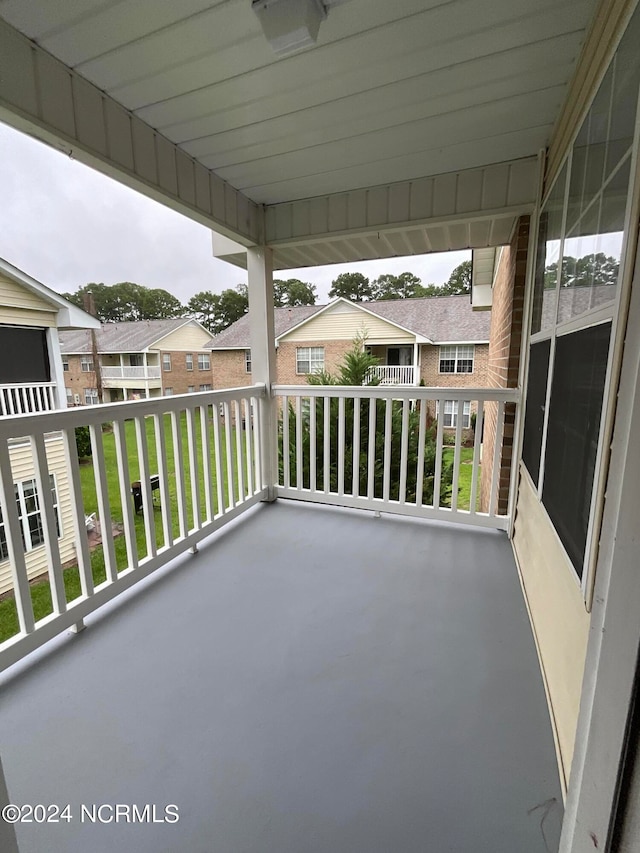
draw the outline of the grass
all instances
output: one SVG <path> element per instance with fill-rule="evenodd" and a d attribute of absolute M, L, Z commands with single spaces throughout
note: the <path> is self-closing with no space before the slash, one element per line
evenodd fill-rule
<path fill-rule="evenodd" d="M 458 484 L 458 509 L 469 510 L 471 498 L 471 486 L 473 466 L 472 464 L 474 451 L 473 448 L 465 448 L 461 448 L 460 465 Z M 443 461 L 447 463 L 453 463 L 454 457 L 454 447 L 443 447 Z M 476 511 L 480 510 L 480 494 L 479 484 L 480 480 L 481 466 L 478 466 L 478 483 L 476 505 Z"/>
<path fill-rule="evenodd" d="M 108 428 L 103 434 L 106 476 L 112 520 L 121 524 L 123 513 L 114 433 Z M 180 535 L 173 439 L 170 416 L 165 415 L 163 424 L 165 440 L 171 515 L 172 538 L 176 538 Z M 194 527 L 186 416 L 183 412 L 180 424 L 181 453 L 185 483 L 187 530 Z M 94 467 L 90 460 L 80 466 L 81 483 L 85 516 L 98 511 L 98 506 Z M 31 585 L 31 596 L 36 622 L 53 612 L 49 580 L 44 580 Z M 12 596 L 0 601 L 0 643 L 18 632 L 19 626 L 15 601 Z M 131 482 L 141 479 L 134 421 L 126 421 L 125 426 L 129 478 Z M 196 419 L 196 439 L 200 518 L 205 519 L 206 506 L 200 420 Z M 80 574 L 77 565 L 63 570 L 67 603 L 81 596 Z M 148 449 L 150 473 L 158 472 L 155 425 L 153 417 L 145 418 L 145 429 Z M 147 555 L 146 529 L 143 511 L 134 515 L 134 522 L 137 554 L 139 561 Z M 107 580 L 103 547 L 99 545 L 91 553 L 91 564 L 94 586 Z M 225 428 L 221 426 L 221 467 L 223 504 L 228 505 L 228 475 L 225 450 L 226 440 Z M 121 571 L 129 566 L 125 536 L 115 536 L 114 543 L 117 570 Z M 218 473 L 215 469 L 213 429 L 210 429 L 209 456 L 211 463 L 213 506 L 214 513 L 218 512 L 217 479 Z M 236 435 L 236 428 L 230 429 L 233 488 L 235 499 L 239 498 Z M 161 506 L 153 505 L 156 547 L 165 545 L 163 530 Z M 247 487 L 245 444 L 244 430 L 241 434 L 242 448 L 241 460 L 245 492 Z M 128 488 L 124 500 L 133 503 Z"/>

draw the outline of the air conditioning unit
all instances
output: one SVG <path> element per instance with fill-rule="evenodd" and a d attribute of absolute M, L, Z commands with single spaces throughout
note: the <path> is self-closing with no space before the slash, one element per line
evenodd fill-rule
<path fill-rule="evenodd" d="M 74 403 L 75 405 L 79 405 L 81 399 L 79 394 L 74 394 Z"/>

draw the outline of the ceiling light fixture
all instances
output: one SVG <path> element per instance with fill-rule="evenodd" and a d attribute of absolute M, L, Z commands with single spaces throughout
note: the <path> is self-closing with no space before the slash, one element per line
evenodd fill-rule
<path fill-rule="evenodd" d="M 327 17 L 327 8 L 323 0 L 253 0 L 252 8 L 259 19 L 265 35 L 275 53 L 281 56 L 301 50 L 315 44 L 321 22 Z"/>

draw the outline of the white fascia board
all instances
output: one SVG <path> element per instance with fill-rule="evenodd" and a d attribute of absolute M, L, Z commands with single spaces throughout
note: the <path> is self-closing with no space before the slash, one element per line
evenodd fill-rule
<path fill-rule="evenodd" d="M 487 345 L 490 343 L 488 339 L 482 340 L 466 340 L 442 340 L 434 341 L 433 345 L 437 346 L 441 346 L 462 345 Z"/>
<path fill-rule="evenodd" d="M 0 257 L 0 271 L 22 287 L 36 295 L 51 306 L 56 311 L 58 328 L 100 328 L 100 321 L 68 301 L 54 291 Z"/>

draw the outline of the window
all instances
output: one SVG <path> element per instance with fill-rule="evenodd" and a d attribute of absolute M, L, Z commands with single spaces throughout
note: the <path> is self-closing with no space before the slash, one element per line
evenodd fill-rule
<path fill-rule="evenodd" d="M 245 367 L 247 374 L 252 372 L 251 349 L 247 349 L 245 352 Z"/>
<path fill-rule="evenodd" d="M 72 405 L 74 397 L 73 392 L 71 388 L 66 388 L 66 391 L 67 405 Z"/>
<path fill-rule="evenodd" d="M 171 371 L 172 367 L 171 362 L 171 353 L 162 353 L 162 362 L 163 370 L 167 372 Z"/>
<path fill-rule="evenodd" d="M 64 372 L 69 372 L 69 362 L 67 357 L 63 357 L 62 361 L 63 369 Z"/>
<path fill-rule="evenodd" d="M 173 394 L 173 388 L 171 387 L 166 387 L 164 390 L 164 395 L 167 396 L 172 396 Z"/>
<path fill-rule="evenodd" d="M 445 400 L 443 422 L 443 427 L 448 428 L 457 428 L 457 417 L 460 405 L 462 405 L 463 418 L 462 421 L 462 426 L 465 430 L 470 428 L 470 401 L 461 401 Z M 436 405 L 436 417 L 439 418 L 439 403 L 437 400 Z"/>
<path fill-rule="evenodd" d="M 91 356 L 81 356 L 81 372 L 93 372 L 94 368 L 93 359 Z"/>
<path fill-rule="evenodd" d="M 189 372 L 193 370 L 193 354 L 189 353 L 188 352 L 185 356 L 186 368 Z"/>
<path fill-rule="evenodd" d="M 99 403 L 98 393 L 97 389 L 93 388 L 85 388 L 84 391 L 85 405 L 95 405 Z"/>
<path fill-rule="evenodd" d="M 21 530 L 22 542 L 24 551 L 28 552 L 44 543 L 44 531 L 37 485 L 35 480 L 27 480 L 14 485 L 16 501 Z M 50 474 L 50 484 L 56 522 L 57 536 L 61 537 L 61 527 L 55 476 Z M 9 555 L 4 518 L 0 507 L 0 559 L 7 560 Z"/>
<path fill-rule="evenodd" d="M 201 371 L 210 369 L 210 358 L 209 354 L 203 353 L 198 353 L 198 369 Z"/>
<path fill-rule="evenodd" d="M 208 391 L 212 391 L 212 385 L 210 384 L 202 384 L 198 387 L 201 392 Z"/>
<path fill-rule="evenodd" d="M 296 373 L 301 374 L 319 373 L 324 369 L 324 347 L 301 347 L 296 349 Z"/>
<path fill-rule="evenodd" d="M 191 385 L 189 386 L 188 387 L 188 393 L 192 393 L 195 392 L 195 386 Z"/>
<path fill-rule="evenodd" d="M 439 373 L 472 373 L 474 361 L 474 345 L 449 345 L 440 347 L 439 362 Z"/>

